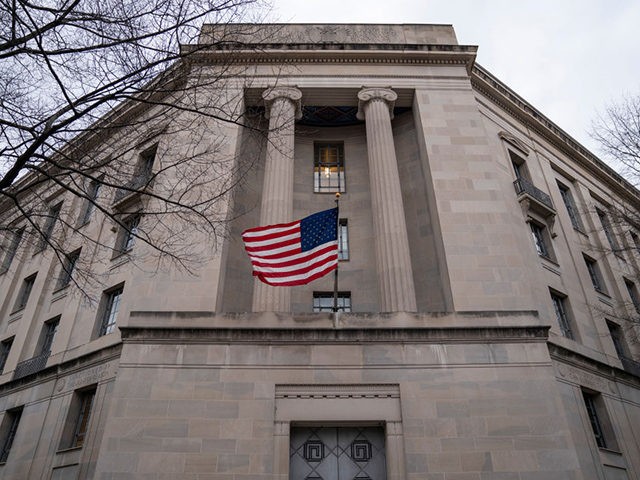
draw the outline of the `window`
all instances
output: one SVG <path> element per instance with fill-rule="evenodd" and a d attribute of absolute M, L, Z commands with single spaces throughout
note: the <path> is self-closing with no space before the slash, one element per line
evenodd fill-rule
<path fill-rule="evenodd" d="M 536 250 L 539 255 L 548 259 L 552 259 L 551 251 L 550 247 L 551 243 L 546 228 L 540 224 L 533 221 L 529 221 L 529 223 Z"/>
<path fill-rule="evenodd" d="M 344 148 L 342 143 L 316 143 L 314 146 L 314 192 L 318 193 L 331 192 L 345 192 L 344 152 Z"/>
<path fill-rule="evenodd" d="M 627 358 L 627 351 L 626 344 L 624 340 L 624 336 L 621 327 L 617 324 L 608 320 L 606 321 L 614 347 L 619 358 Z"/>
<path fill-rule="evenodd" d="M 633 233 L 635 232 L 630 232 L 630 235 L 632 239 L 634 245 L 633 245 L 638 253 L 640 253 L 640 239 L 637 234 Z"/>
<path fill-rule="evenodd" d="M 64 449 L 71 448 L 78 448 L 83 446 L 85 442 L 88 430 L 91 412 L 96 393 L 96 385 L 86 389 L 75 391 L 72 398 L 69 411 L 63 432 L 60 448 Z"/>
<path fill-rule="evenodd" d="M 557 182 L 558 187 L 564 204 L 568 213 L 571 222 L 574 229 L 581 231 L 583 230 L 582 223 L 572 195 L 568 187 L 560 182 Z"/>
<path fill-rule="evenodd" d="M 124 219 L 119 233 L 115 250 L 116 250 L 116 255 L 123 254 L 131 250 L 134 246 L 137 238 L 141 216 L 140 214 L 136 214 Z"/>
<path fill-rule="evenodd" d="M 596 442 L 597 446 L 601 448 L 606 448 L 615 450 L 619 449 L 613 431 L 612 425 L 608 416 L 604 402 L 601 394 L 583 389 L 582 393 L 587 413 Z"/>
<path fill-rule="evenodd" d="M 598 292 L 602 293 L 606 293 L 604 286 L 604 282 L 601 273 L 597 264 L 596 260 L 593 259 L 583 254 L 583 257 L 593 285 L 594 289 Z"/>
<path fill-rule="evenodd" d="M 4 372 L 4 368 L 10 352 L 14 338 L 12 337 L 0 342 L 0 373 Z"/>
<path fill-rule="evenodd" d="M 72 279 L 72 275 L 75 269 L 80 253 L 80 249 L 75 251 L 67 254 L 62 265 L 59 278 L 56 286 L 56 290 L 59 290 L 68 286 Z"/>
<path fill-rule="evenodd" d="M 313 297 L 313 312 L 333 312 L 334 304 L 334 296 L 333 292 L 314 292 Z M 337 301 L 337 307 L 338 311 L 347 312 L 351 312 L 351 296 L 350 292 L 338 292 Z"/>
<path fill-rule="evenodd" d="M 567 305 L 566 298 L 561 296 L 557 293 L 551 292 L 551 297 L 557 321 L 563 336 L 570 339 L 574 339 L 574 335 L 571 326 L 570 320 L 567 311 Z"/>
<path fill-rule="evenodd" d="M 102 178 L 90 180 L 86 193 L 86 198 L 82 209 L 80 213 L 79 220 L 79 224 L 80 226 L 84 225 L 89 222 L 92 214 L 95 208 L 95 204 L 97 200 L 101 186 Z"/>
<path fill-rule="evenodd" d="M 14 232 L 9 232 L 8 235 L 6 249 L 0 268 L 0 274 L 4 273 L 8 270 L 19 247 L 22 237 L 24 233 L 24 227 Z"/>
<path fill-rule="evenodd" d="M 19 409 L 10 410 L 6 412 L 0 427 L 0 433 L 2 440 L 2 449 L 0 452 L 0 463 L 6 463 L 14 440 L 17 432 L 22 413 L 22 408 L 17 408 Z"/>
<path fill-rule="evenodd" d="M 347 219 L 339 219 L 338 230 L 338 260 L 342 261 L 349 260 L 349 250 L 348 227 L 348 223 Z"/>
<path fill-rule="evenodd" d="M 22 309 L 26 306 L 36 278 L 36 274 L 34 274 L 26 278 L 25 278 L 18 294 L 14 308 L 14 312 Z"/>
<path fill-rule="evenodd" d="M 516 179 L 521 180 L 525 179 L 523 180 L 527 181 L 530 177 L 527 169 L 525 160 L 510 150 L 509 149 L 509 154 L 516 178 Z"/>
<path fill-rule="evenodd" d="M 115 329 L 117 317 L 120 305 L 121 298 L 123 291 L 123 286 L 121 286 L 104 293 L 103 296 L 100 320 L 99 336 L 103 336 L 112 333 Z"/>
<path fill-rule="evenodd" d="M 54 318 L 45 322 L 42 330 L 40 346 L 38 355 L 49 355 L 51 351 L 52 344 L 59 324 L 59 317 Z"/>
<path fill-rule="evenodd" d="M 43 226 L 40 232 L 41 236 L 36 252 L 37 253 L 45 249 L 50 241 L 55 225 L 59 217 L 62 205 L 62 202 L 61 202 L 50 208 L 47 215 Z"/>
<path fill-rule="evenodd" d="M 608 217 L 602 210 L 596 208 L 596 212 L 601 224 L 606 237 L 611 248 L 615 252 L 619 252 L 619 247 L 617 241 L 613 232 L 612 226 Z"/>
<path fill-rule="evenodd" d="M 636 285 L 631 281 L 627 279 L 623 279 L 625 284 L 633 305 L 637 313 L 640 313 L 640 297 L 638 293 Z"/>

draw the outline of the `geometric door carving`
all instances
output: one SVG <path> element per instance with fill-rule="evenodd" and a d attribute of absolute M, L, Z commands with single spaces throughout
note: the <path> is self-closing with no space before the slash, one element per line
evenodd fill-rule
<path fill-rule="evenodd" d="M 290 480 L 386 480 L 385 440 L 384 429 L 380 427 L 296 427 L 292 426 L 290 433 Z"/>

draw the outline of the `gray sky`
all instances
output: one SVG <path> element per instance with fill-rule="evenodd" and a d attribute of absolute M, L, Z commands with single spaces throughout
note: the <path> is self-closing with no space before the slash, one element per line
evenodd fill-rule
<path fill-rule="evenodd" d="M 526 1 L 510 0 L 274 0 L 273 18 L 283 22 L 327 23 L 441 23 L 453 25 L 460 43 L 480 46 L 477 61 L 577 140 L 598 155 L 597 145 L 587 136 L 591 122 L 606 105 L 626 94 L 640 94 L 640 0 L 548 0 Z"/>

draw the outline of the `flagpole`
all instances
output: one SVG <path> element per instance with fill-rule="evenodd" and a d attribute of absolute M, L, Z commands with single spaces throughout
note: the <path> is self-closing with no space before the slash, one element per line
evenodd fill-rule
<path fill-rule="evenodd" d="M 337 263 L 334 272 L 334 281 L 333 304 L 333 311 L 335 314 L 338 310 L 338 265 Z M 339 202 L 340 194 L 338 191 L 335 195 L 336 211 L 336 238 L 338 242 L 338 252 L 340 247 L 339 228 Z"/>

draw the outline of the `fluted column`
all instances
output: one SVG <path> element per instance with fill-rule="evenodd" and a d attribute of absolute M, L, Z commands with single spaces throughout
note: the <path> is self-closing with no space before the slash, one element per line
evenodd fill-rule
<path fill-rule="evenodd" d="M 269 120 L 269 128 L 261 206 L 260 225 L 266 225 L 289 222 L 293 221 L 293 181 L 294 159 L 294 128 L 295 119 L 301 117 L 301 92 L 295 87 L 274 87 L 263 92 L 262 96 L 265 102 L 266 110 L 266 116 Z M 290 287 L 274 287 L 264 284 L 256 278 L 254 281 L 253 312 L 265 311 L 286 312 L 290 311 L 291 296 Z"/>
<path fill-rule="evenodd" d="M 416 300 L 403 203 L 391 124 L 394 103 L 398 95 L 390 89 L 382 88 L 363 88 L 358 94 L 359 103 L 358 118 L 365 119 L 369 165 L 379 289 L 380 307 L 382 312 L 405 311 L 417 311 Z"/>

